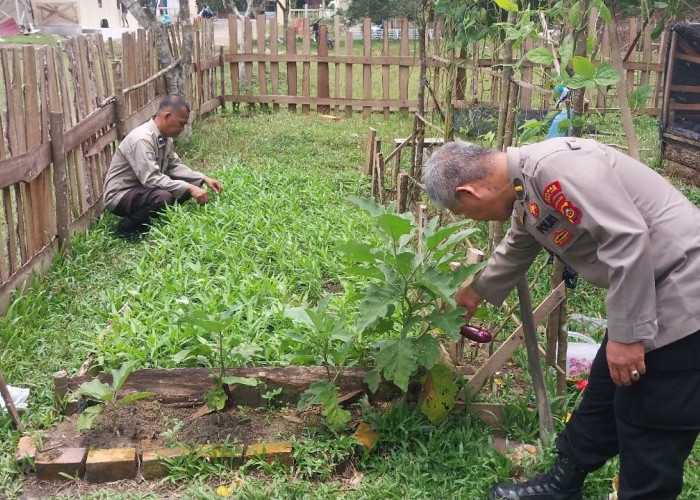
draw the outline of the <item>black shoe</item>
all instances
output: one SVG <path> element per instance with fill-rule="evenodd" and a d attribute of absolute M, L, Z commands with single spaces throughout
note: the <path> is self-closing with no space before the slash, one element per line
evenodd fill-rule
<path fill-rule="evenodd" d="M 542 475 L 524 483 L 516 484 L 508 484 L 500 483 L 493 486 L 489 495 L 489 500 L 582 500 L 582 487 L 588 472 L 574 464 L 564 456 L 559 456 L 553 466 Z"/>
<path fill-rule="evenodd" d="M 139 226 L 135 225 L 128 220 L 129 219 L 123 218 L 118 224 L 115 229 L 115 235 L 122 239 L 127 240 L 125 241 L 135 242 L 141 239 L 145 233 L 145 229 L 148 227 Z"/>

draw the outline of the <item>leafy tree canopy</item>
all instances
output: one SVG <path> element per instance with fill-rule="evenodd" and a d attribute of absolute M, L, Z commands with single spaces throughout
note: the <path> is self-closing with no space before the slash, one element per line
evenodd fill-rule
<path fill-rule="evenodd" d="M 379 24 L 383 21 L 393 18 L 399 18 L 406 17 L 412 20 L 416 18 L 420 5 L 420 0 L 352 0 L 348 8 L 344 14 L 346 24 L 351 25 L 357 24 L 367 17 L 371 18 L 373 23 Z"/>

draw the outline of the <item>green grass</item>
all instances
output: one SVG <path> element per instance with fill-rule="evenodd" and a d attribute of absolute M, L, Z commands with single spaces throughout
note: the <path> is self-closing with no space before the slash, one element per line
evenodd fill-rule
<path fill-rule="evenodd" d="M 393 114 L 387 121 L 375 115 L 364 121 L 357 115 L 340 122 L 324 122 L 314 115 L 280 113 L 247 117 L 236 114 L 218 115 L 196 124 L 191 137 L 178 143 L 178 150 L 189 165 L 223 181 L 224 192 L 202 208 L 191 202 L 172 208 L 157 222 L 146 239 L 132 245 L 111 236 L 116 217 L 105 213 L 89 231 L 74 238 L 72 259 L 58 258 L 44 279 L 31 285 L 24 296 L 17 294 L 7 314 L 0 319 L 0 370 L 9 384 L 31 388 L 30 408 L 21 416 L 30 432 L 40 432 L 60 418 L 52 408 L 52 373 L 63 368 L 73 376 L 90 351 L 96 348 L 99 362 L 107 369 L 135 359 L 143 367 L 207 366 L 206 348 L 210 342 L 180 318 L 196 310 L 216 317 L 239 305 L 228 339 L 256 348 L 242 349 L 237 364 L 286 364 L 298 359 L 313 360 L 319 355 L 309 343 L 299 344 L 291 321 L 283 316 L 284 308 L 317 299 L 328 290 L 337 293 L 332 305 L 352 320 L 357 282 L 343 274 L 344 263 L 333 247 L 342 240 L 375 238 L 371 224 L 345 197 L 367 193 L 367 184 L 359 174 L 363 164 L 367 126 L 377 129 L 387 155 L 393 138 L 409 135 L 412 119 Z M 346 436 L 317 431 L 298 437 L 304 457 L 293 470 L 279 466 L 261 470 L 252 463 L 242 471 L 245 484 L 235 496 L 248 498 L 482 498 L 492 483 L 517 473 L 527 478 L 546 468 L 554 458 L 550 449 L 518 469 L 489 446 L 491 432 L 469 415 L 455 415 L 436 427 L 403 406 L 383 412 L 367 410 L 367 416 L 381 432 L 376 450 L 366 455 L 350 447 Z M 503 377 L 506 387 L 486 387 L 478 396 L 484 400 L 509 401 L 504 431 L 512 438 L 534 440 L 537 434 L 537 418 L 527 394 L 522 398 L 515 396 L 515 382 L 529 383 Z M 0 494 L 12 499 L 20 492 L 23 478 L 14 463 L 13 450 L 19 437 L 6 414 L 0 416 Z M 583 283 L 569 298 L 570 311 L 602 316 L 602 292 Z M 231 477 L 177 482 L 180 498 L 213 498 L 215 487 Z M 617 471 L 613 460 L 587 481 L 587 498 L 599 498 L 610 490 L 610 479 Z M 655 121 L 641 117 L 635 121 L 650 165 L 656 156 Z M 700 474 L 689 464 L 683 500 L 696 498 L 700 492 Z M 619 135 L 603 136 L 606 142 L 624 143 L 618 122 L 608 116 L 598 129 Z M 345 470 L 363 475 L 352 488 L 328 479 L 335 470 Z M 536 303 L 550 291 L 546 271 L 532 292 Z M 84 498 L 117 498 L 109 489 L 103 489 Z M 700 200 L 699 189 L 680 186 L 693 201 Z M 576 404 L 577 393 L 571 389 L 564 403 L 569 410 Z M 527 366 L 522 350 L 512 360 L 519 366 Z M 494 320 L 505 318 L 502 309 L 489 308 Z M 120 498 L 155 498 L 150 491 Z M 485 231 L 473 243 L 484 246 Z M 353 355 L 361 360 L 363 343 Z M 558 415 L 557 427 L 561 429 L 563 415 Z M 700 461 L 700 449 L 692 457 Z"/>

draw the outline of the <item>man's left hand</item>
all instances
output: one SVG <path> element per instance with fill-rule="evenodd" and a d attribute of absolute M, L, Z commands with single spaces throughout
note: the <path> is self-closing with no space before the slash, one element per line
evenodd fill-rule
<path fill-rule="evenodd" d="M 221 182 L 215 179 L 205 177 L 204 182 L 209 188 L 217 194 L 221 193 L 223 188 Z"/>
<path fill-rule="evenodd" d="M 644 356 L 644 345 L 642 341 L 626 344 L 608 340 L 606 353 L 610 374 L 613 381 L 616 385 L 621 385 L 628 386 L 633 383 L 632 372 L 636 371 L 641 377 L 646 371 Z"/>

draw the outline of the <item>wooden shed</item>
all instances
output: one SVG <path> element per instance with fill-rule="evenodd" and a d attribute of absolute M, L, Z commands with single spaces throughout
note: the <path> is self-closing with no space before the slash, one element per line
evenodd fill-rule
<path fill-rule="evenodd" d="M 664 79 L 664 95 L 660 125 L 660 131 L 663 155 L 668 171 L 681 177 L 687 181 L 700 186 L 700 23 L 677 23 L 671 27 L 671 38 L 668 47 Z"/>

